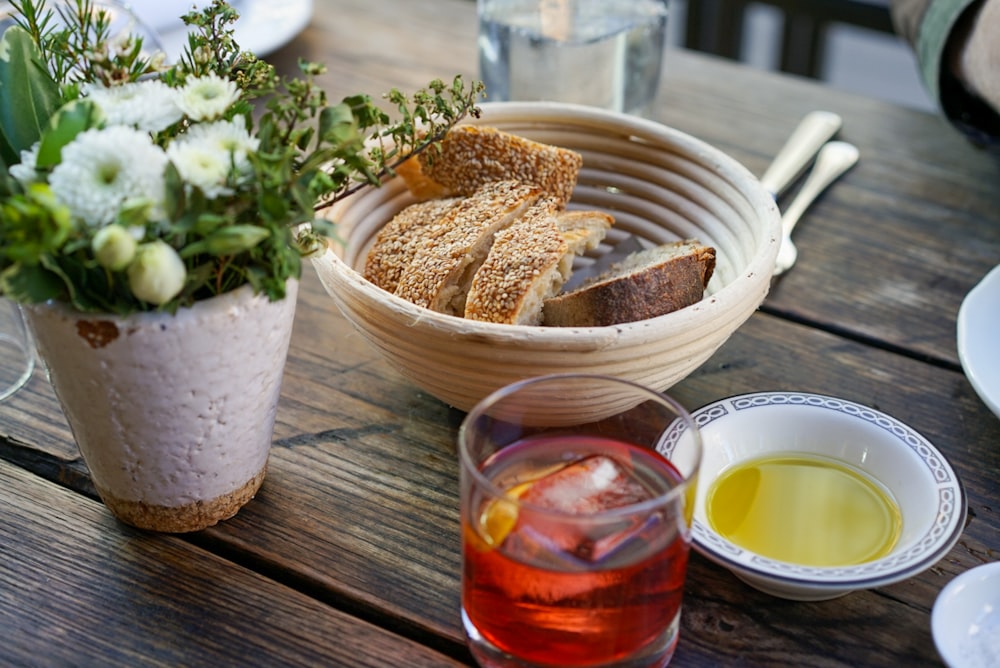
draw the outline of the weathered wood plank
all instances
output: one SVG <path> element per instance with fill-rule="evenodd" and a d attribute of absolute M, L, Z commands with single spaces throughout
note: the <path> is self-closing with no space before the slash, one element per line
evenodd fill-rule
<path fill-rule="evenodd" d="M 0 628 L 4 629 L 0 661 L 4 665 L 197 666 L 282 665 L 373 666 L 397 665 L 439 667 L 465 665 L 342 612 L 176 538 L 141 533 L 119 526 L 98 504 L 0 460 Z"/>

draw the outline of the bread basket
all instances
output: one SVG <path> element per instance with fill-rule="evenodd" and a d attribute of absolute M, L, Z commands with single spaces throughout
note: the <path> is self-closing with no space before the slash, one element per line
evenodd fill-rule
<path fill-rule="evenodd" d="M 717 249 L 717 267 L 701 302 L 656 318 L 607 327 L 571 328 L 506 325 L 470 321 L 420 308 L 369 283 L 361 274 L 368 249 L 377 231 L 399 210 L 413 201 L 401 179 L 390 179 L 380 188 L 364 190 L 333 205 L 326 214 L 337 223 L 339 239 L 312 261 L 323 285 L 348 320 L 406 379 L 447 404 L 466 411 L 491 392 L 516 380 L 544 374 L 574 372 L 618 376 L 663 392 L 703 364 L 756 309 L 767 293 L 780 239 L 780 218 L 774 200 L 747 169 L 726 154 L 700 140 L 661 124 L 623 114 L 573 104 L 539 103 L 483 103 L 481 117 L 468 122 L 496 127 L 531 139 L 576 150 L 583 155 L 583 165 L 570 208 L 598 208 L 615 215 L 616 223 L 595 255 L 608 252 L 615 243 L 630 234 L 654 243 L 695 237 Z M 578 266 L 594 261 L 592 256 L 577 259 Z"/>

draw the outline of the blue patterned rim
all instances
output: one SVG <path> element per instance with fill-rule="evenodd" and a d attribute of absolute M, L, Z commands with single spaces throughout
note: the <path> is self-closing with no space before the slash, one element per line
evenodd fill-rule
<path fill-rule="evenodd" d="M 870 562 L 846 567 L 812 567 L 769 559 L 752 553 L 717 535 L 695 518 L 692 529 L 695 549 L 705 557 L 723 566 L 750 576 L 818 589 L 827 588 L 834 590 L 868 588 L 900 581 L 924 571 L 942 558 L 955 545 L 963 530 L 967 507 L 967 499 L 961 483 L 947 459 L 919 433 L 892 417 L 871 408 L 838 398 L 807 393 L 761 392 L 730 397 L 705 406 L 691 413 L 701 430 L 710 429 L 710 425 L 736 412 L 776 405 L 830 410 L 877 426 L 910 449 L 934 478 L 937 498 L 937 511 L 934 521 L 927 531 L 904 550 Z"/>

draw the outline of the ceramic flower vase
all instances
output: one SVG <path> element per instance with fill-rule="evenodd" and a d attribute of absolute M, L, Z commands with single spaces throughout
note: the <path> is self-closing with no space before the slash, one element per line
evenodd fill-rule
<path fill-rule="evenodd" d="M 24 309 L 54 388 L 100 497 L 118 519 L 135 527 L 162 532 L 197 531 L 231 517 L 254 496 L 264 479 L 299 284 L 290 280 L 286 299 L 271 303 L 265 295 L 254 295 L 249 286 L 199 303 L 174 314 L 148 313 L 123 317 L 79 313 L 60 305 L 30 305 Z"/>

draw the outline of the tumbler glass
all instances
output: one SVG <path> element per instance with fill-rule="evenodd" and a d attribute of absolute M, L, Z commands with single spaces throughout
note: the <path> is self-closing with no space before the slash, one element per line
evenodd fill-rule
<path fill-rule="evenodd" d="M 33 373 L 36 358 L 33 340 L 18 305 L 8 299 L 0 298 L 0 400 L 5 399 L 13 394 L 24 385 Z"/>
<path fill-rule="evenodd" d="M 668 0 L 478 0 L 479 31 L 478 44 L 480 78 L 484 81 L 488 101 L 536 101 L 543 100 L 590 105 L 622 112 L 641 114 L 649 108 L 658 87 L 667 35 Z"/>
<path fill-rule="evenodd" d="M 681 601 L 691 537 L 690 529 L 702 448 L 699 430 L 687 411 L 669 396 L 623 380 L 603 376 L 562 374 L 528 379 L 498 390 L 471 409 L 460 428 L 458 442 L 461 476 L 462 570 L 462 618 L 470 650 L 483 667 L 574 666 L 631 667 L 666 666 L 678 641 Z"/>

